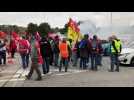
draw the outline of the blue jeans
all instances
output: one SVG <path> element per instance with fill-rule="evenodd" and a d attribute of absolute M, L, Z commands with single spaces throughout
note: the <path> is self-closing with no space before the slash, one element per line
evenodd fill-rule
<path fill-rule="evenodd" d="M 26 65 L 28 68 L 29 64 L 29 58 L 30 54 L 27 54 L 26 57 Z"/>
<path fill-rule="evenodd" d="M 110 56 L 111 60 L 111 71 L 115 70 L 114 69 L 114 65 L 116 65 L 116 70 L 119 71 L 119 62 L 118 55 L 114 54 L 111 54 L 111 58 Z"/>
<path fill-rule="evenodd" d="M 96 53 L 92 53 L 91 56 L 91 69 L 93 70 L 97 70 L 97 64 L 98 58 Z"/>
<path fill-rule="evenodd" d="M 59 53 L 54 53 L 54 62 L 55 66 L 59 66 L 58 65 Z"/>
<path fill-rule="evenodd" d="M 61 58 L 60 62 L 59 71 L 61 71 L 63 64 L 65 67 L 65 72 L 67 72 L 68 66 L 68 58 Z"/>
<path fill-rule="evenodd" d="M 85 58 L 81 57 L 80 60 L 80 68 L 82 69 L 86 69 L 87 68 L 86 64 L 87 62 L 87 58 Z"/>
<path fill-rule="evenodd" d="M 49 70 L 50 58 L 48 57 L 43 57 L 43 63 L 42 66 L 44 75 L 45 74 L 49 72 Z"/>
<path fill-rule="evenodd" d="M 86 61 L 88 61 L 85 63 L 89 63 L 89 61 L 90 55 L 88 55 L 88 57 Z"/>
<path fill-rule="evenodd" d="M 21 54 L 22 63 L 22 67 L 25 69 L 27 67 L 26 54 Z"/>
<path fill-rule="evenodd" d="M 78 59 L 76 51 L 75 53 L 74 51 L 72 56 L 73 60 L 73 66 L 77 66 L 77 61 Z"/>
<path fill-rule="evenodd" d="M 98 54 L 97 59 L 97 65 L 102 65 L 102 55 L 100 54 Z"/>

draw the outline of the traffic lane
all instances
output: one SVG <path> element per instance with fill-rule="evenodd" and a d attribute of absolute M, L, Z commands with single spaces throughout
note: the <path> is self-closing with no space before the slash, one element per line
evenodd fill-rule
<path fill-rule="evenodd" d="M 120 72 L 111 72 L 113 73 L 108 72 L 108 70 L 110 67 L 110 61 L 109 57 L 103 57 L 102 62 L 103 66 L 102 67 L 98 66 L 98 71 L 93 71 L 89 70 L 81 71 L 79 70 L 79 66 L 75 67 L 69 66 L 69 70 L 66 74 L 64 71 L 64 67 L 63 70 L 63 72 L 59 73 L 58 69 L 56 69 L 53 67 L 51 67 L 51 74 L 45 75 L 43 75 L 43 80 L 38 82 L 39 81 L 29 80 L 24 80 L 24 76 L 17 80 L 16 79 L 16 83 L 15 80 L 14 80 L 8 83 L 11 83 L 5 86 L 11 86 L 15 87 L 19 86 L 29 87 L 42 87 L 53 86 L 51 87 L 60 86 L 128 86 L 132 86 L 133 81 L 134 83 L 133 78 L 134 68 L 132 67 L 128 67 L 120 66 Z M 90 65 L 89 63 L 89 67 L 90 69 Z M 20 79 L 22 78 L 23 80 Z"/>
<path fill-rule="evenodd" d="M 96 71 L 98 72 L 90 71 L 91 70 L 84 72 L 78 73 L 65 75 L 61 75 L 45 76 L 44 75 L 43 80 L 38 82 L 39 81 L 27 80 L 25 81 L 23 85 L 25 87 L 58 87 L 56 86 L 61 87 L 63 86 L 68 87 L 78 87 L 76 86 L 80 87 L 83 86 L 81 87 L 90 86 L 122 86 L 120 87 L 125 86 L 134 86 L 134 77 L 133 79 L 134 72 L 134 68 L 133 70 L 129 70 L 118 72 L 113 72 L 111 73 L 107 71 Z"/>

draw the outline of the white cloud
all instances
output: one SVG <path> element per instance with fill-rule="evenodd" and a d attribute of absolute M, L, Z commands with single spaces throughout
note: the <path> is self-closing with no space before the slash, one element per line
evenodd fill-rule
<path fill-rule="evenodd" d="M 69 17 L 71 17 L 76 20 L 78 21 L 81 20 L 90 20 L 94 22 L 97 26 L 105 26 L 110 25 L 110 12 L 0 12 L 0 24 L 16 24 L 22 26 L 27 26 L 27 24 L 31 22 L 39 24 L 42 22 L 47 22 L 53 27 L 63 27 L 66 22 L 67 22 Z M 128 24 L 129 24 L 133 25 L 134 19 L 134 12 L 113 12 L 113 23 L 117 25 Z"/>

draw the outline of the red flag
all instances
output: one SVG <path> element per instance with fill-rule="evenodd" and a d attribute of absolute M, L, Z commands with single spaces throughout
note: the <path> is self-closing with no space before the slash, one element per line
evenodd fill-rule
<path fill-rule="evenodd" d="M 78 34 L 80 31 L 80 30 L 77 23 L 75 21 L 74 24 L 75 30 Z"/>
<path fill-rule="evenodd" d="M 20 39 L 19 35 L 15 32 L 12 32 L 12 35 L 15 40 L 20 40 Z"/>
<path fill-rule="evenodd" d="M 36 32 L 35 36 L 38 41 L 42 40 L 41 39 L 39 32 Z"/>
<path fill-rule="evenodd" d="M 73 28 L 74 26 L 74 22 L 70 17 L 68 24 L 69 27 Z"/>
<path fill-rule="evenodd" d="M 1 31 L 0 34 L 0 38 L 5 38 L 6 37 L 6 33 Z"/>

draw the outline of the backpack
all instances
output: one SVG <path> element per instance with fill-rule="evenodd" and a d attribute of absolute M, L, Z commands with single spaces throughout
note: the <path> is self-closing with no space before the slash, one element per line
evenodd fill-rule
<path fill-rule="evenodd" d="M 45 40 L 41 41 L 40 40 L 40 44 L 41 52 L 43 57 L 48 56 L 50 56 L 52 51 L 51 46 L 51 45 L 48 40 L 47 42 L 46 40 L 44 41 Z"/>
<path fill-rule="evenodd" d="M 100 52 L 99 51 L 99 46 L 98 48 L 99 42 L 98 40 L 92 40 L 91 44 L 93 52 L 94 51 Z"/>
<path fill-rule="evenodd" d="M 31 44 L 31 58 L 38 58 L 38 51 L 36 45 L 36 40 L 34 40 Z"/>
<path fill-rule="evenodd" d="M 29 50 L 29 47 L 26 40 L 22 40 L 21 42 L 20 40 L 19 46 L 19 50 L 20 54 L 27 54 Z"/>
<path fill-rule="evenodd" d="M 86 41 L 82 40 L 79 45 L 79 48 L 82 49 L 86 47 Z"/>

